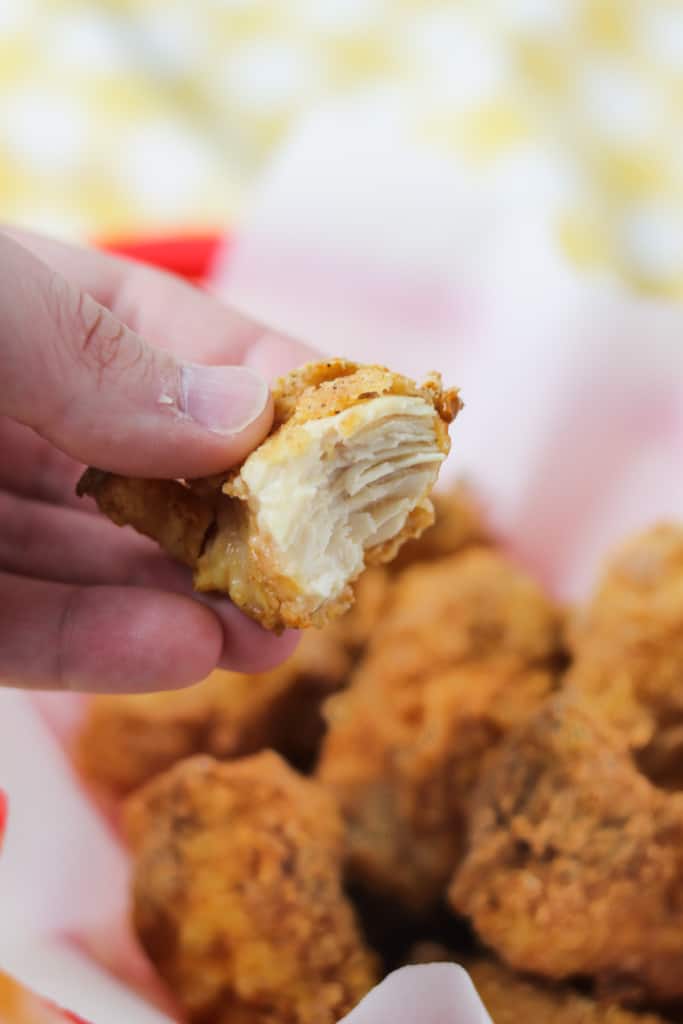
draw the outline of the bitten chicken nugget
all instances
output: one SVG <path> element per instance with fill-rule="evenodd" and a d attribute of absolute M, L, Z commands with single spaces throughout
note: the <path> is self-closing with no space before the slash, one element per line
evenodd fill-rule
<path fill-rule="evenodd" d="M 270 435 L 238 468 L 225 475 L 198 481 L 150 481 L 120 477 L 90 469 L 81 477 L 78 493 L 93 495 L 102 511 L 119 525 L 129 524 L 161 543 L 169 553 L 192 567 L 197 590 L 224 592 L 249 615 L 269 629 L 321 625 L 348 608 L 354 595 L 350 585 L 368 565 L 391 561 L 404 541 L 418 535 L 434 520 L 429 495 L 450 445 L 447 427 L 461 406 L 456 391 L 444 391 L 437 374 L 420 386 L 383 368 L 337 360 L 309 365 L 277 382 L 273 390 L 275 417 Z"/>
<path fill-rule="evenodd" d="M 134 852 L 133 921 L 143 946 L 191 1021 L 249 1022 L 253 1024 L 335 1024 L 377 981 L 375 960 L 365 947 L 341 884 L 343 830 L 332 799 L 318 784 L 297 775 L 275 753 L 267 752 L 236 762 L 220 763 L 202 756 L 179 763 L 129 799 L 125 823 Z"/>
<path fill-rule="evenodd" d="M 549 984 L 540 980 L 516 975 L 500 963 L 486 958 L 471 959 L 459 957 L 431 943 L 422 943 L 414 949 L 409 959 L 409 963 L 447 962 L 451 960 L 458 963 L 466 969 L 495 1024 L 666 1024 L 661 1018 L 652 1014 L 642 1014 L 623 1009 L 613 1004 L 601 1003 L 568 987 Z"/>
<path fill-rule="evenodd" d="M 328 701 L 325 710 L 329 725 L 322 749 L 317 775 L 338 800 L 348 828 L 348 875 L 354 880 L 393 895 L 413 911 L 427 910 L 440 898 L 463 850 L 465 810 L 485 758 L 515 724 L 525 719 L 555 687 L 560 625 L 558 614 L 534 582 L 494 550 L 475 549 L 443 561 L 409 568 L 395 582 L 388 606 L 348 690 Z"/>
<path fill-rule="evenodd" d="M 674 787 L 683 785 L 683 526 L 663 523 L 631 539 L 613 557 L 589 607 L 575 618 L 569 637 L 575 658 L 570 681 L 588 702 L 626 735 L 649 776 L 660 784 Z"/>
<path fill-rule="evenodd" d="M 581 705 L 573 694 L 563 694 L 550 701 L 504 742 L 485 773 L 473 803 L 467 854 L 449 890 L 453 907 L 470 918 L 480 938 L 511 966 L 559 980 L 581 974 L 595 977 L 600 994 L 625 1001 L 665 1001 L 683 998 L 683 795 L 662 792 L 637 771 L 621 735 Z"/>

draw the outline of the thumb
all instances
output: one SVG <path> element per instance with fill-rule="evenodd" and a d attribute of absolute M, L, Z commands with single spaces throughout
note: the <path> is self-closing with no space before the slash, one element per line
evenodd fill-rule
<path fill-rule="evenodd" d="M 272 405 L 266 383 L 254 370 L 241 366 L 206 366 L 181 362 L 168 353 L 145 342 L 92 297 L 72 285 L 15 242 L 0 235 L 0 411 L 30 427 L 73 458 L 117 473 L 159 477 L 202 476 L 222 471 L 243 458 L 266 435 L 272 420 Z"/>

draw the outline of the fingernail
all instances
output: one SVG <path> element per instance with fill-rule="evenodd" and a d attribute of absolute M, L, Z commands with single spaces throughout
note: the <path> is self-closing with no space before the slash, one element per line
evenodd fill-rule
<path fill-rule="evenodd" d="M 260 416 L 267 404 L 269 389 L 263 378 L 252 369 L 241 366 L 209 366 L 194 364 L 185 364 L 181 370 L 181 395 L 182 411 L 193 420 L 212 432 L 223 434 L 235 434 L 242 431 Z"/>

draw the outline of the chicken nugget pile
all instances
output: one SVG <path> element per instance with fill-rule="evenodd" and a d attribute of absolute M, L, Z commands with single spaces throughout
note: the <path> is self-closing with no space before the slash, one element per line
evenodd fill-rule
<path fill-rule="evenodd" d="M 134 856 L 133 920 L 143 946 L 192 1024 L 335 1024 L 385 972 L 402 963 L 452 959 L 467 967 L 495 1024 L 663 1024 L 683 1021 L 683 527 L 663 523 L 626 542 L 610 559 L 586 605 L 564 610 L 492 539 L 471 493 L 461 485 L 435 497 L 436 526 L 408 544 L 392 566 L 377 566 L 355 581 L 356 603 L 348 614 L 305 636 L 288 664 L 257 677 L 217 673 L 193 690 L 144 697 L 95 697 L 78 743 L 77 761 L 90 783 L 116 803 Z"/>

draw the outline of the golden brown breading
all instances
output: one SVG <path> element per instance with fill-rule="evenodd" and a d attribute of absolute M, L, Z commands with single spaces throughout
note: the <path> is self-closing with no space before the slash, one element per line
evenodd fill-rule
<path fill-rule="evenodd" d="M 318 784 L 298 776 L 275 754 L 267 752 L 236 762 L 220 763 L 203 756 L 183 761 L 128 799 L 126 827 L 134 852 L 133 921 L 143 946 L 191 1020 L 248 1021 L 252 1024 L 332 1024 L 353 1007 L 377 980 L 374 957 L 366 950 L 341 884 L 342 826 L 331 798 Z"/>
<path fill-rule="evenodd" d="M 461 407 L 457 392 L 443 390 L 439 376 L 433 375 L 422 387 L 385 369 L 337 360 L 309 365 L 277 382 L 273 390 L 275 415 L 272 433 L 236 470 L 201 481 L 138 481 L 88 469 L 79 483 L 78 493 L 94 496 L 101 510 L 120 525 L 127 523 L 161 543 L 169 553 L 192 567 L 197 590 L 224 592 L 249 615 L 269 628 L 320 626 L 349 607 L 353 596 L 351 585 L 367 565 L 391 561 L 404 541 L 419 535 L 434 519 L 429 495 L 450 445 L 448 425 Z"/>
<path fill-rule="evenodd" d="M 510 729 L 537 707 L 556 685 L 555 661 L 559 637 L 559 615 L 532 581 L 494 550 L 478 549 L 432 564 L 419 565 L 405 571 L 394 584 L 388 606 L 349 689 L 328 702 L 325 709 L 330 727 L 323 743 L 317 774 L 338 800 L 349 830 L 348 871 L 353 880 L 390 893 L 413 910 L 426 910 L 440 897 L 462 852 L 466 805 L 484 759 Z"/>
<path fill-rule="evenodd" d="M 642 1014 L 623 1009 L 613 1004 L 603 1004 L 566 986 L 559 986 L 517 975 L 501 964 L 491 959 L 460 957 L 433 943 L 420 943 L 412 952 L 408 962 L 421 963 L 454 961 L 466 969 L 495 1024 L 666 1024 L 661 1018 L 652 1014 Z"/>
<path fill-rule="evenodd" d="M 400 575 L 391 589 L 389 603 L 369 644 L 367 672 L 386 677 L 393 693 L 399 685 L 410 686 L 427 672 L 435 673 L 465 662 L 503 654 L 524 665 L 544 663 L 558 651 L 560 616 L 535 581 L 500 552 L 486 548 L 474 548 L 432 564 L 416 565 Z"/>
<path fill-rule="evenodd" d="M 600 992 L 624 999 L 674 1000 L 683 996 L 683 796 L 659 791 L 637 771 L 620 734 L 594 716 L 571 694 L 554 698 L 504 743 L 485 773 L 473 803 L 468 852 L 449 889 L 453 908 L 469 916 L 480 938 L 513 967 L 558 979 L 587 974 L 596 978 Z"/>
<path fill-rule="evenodd" d="M 140 532 L 154 538 L 171 557 L 191 567 L 195 565 L 202 551 L 207 533 L 214 520 L 213 506 L 177 481 L 151 480 L 122 477 L 91 468 L 85 471 L 78 483 L 77 490 L 78 495 L 91 495 L 96 499 L 99 507 L 117 526 L 131 525 Z"/>
<path fill-rule="evenodd" d="M 464 482 L 460 481 L 450 489 L 433 493 L 431 498 L 435 514 L 435 521 L 418 539 L 406 541 L 394 560 L 390 564 L 391 571 L 401 570 L 417 562 L 432 561 L 447 557 L 474 545 L 485 545 L 492 542 L 491 534 L 485 523 L 482 512 L 471 490 Z"/>
<path fill-rule="evenodd" d="M 575 659 L 569 680 L 591 706 L 627 736 L 632 747 L 640 751 L 640 762 L 656 782 L 674 787 L 683 784 L 683 526 L 660 525 L 633 538 L 618 551 L 608 565 L 590 606 L 576 617 L 569 636 Z"/>
<path fill-rule="evenodd" d="M 441 376 L 437 373 L 430 373 L 421 387 L 413 381 L 382 366 L 355 363 L 345 359 L 337 358 L 319 362 L 311 362 L 279 379 L 272 388 L 275 407 L 274 421 L 276 428 L 289 421 L 300 422 L 334 415 L 376 396 L 390 394 L 408 397 L 420 397 L 433 406 L 444 424 L 451 423 L 461 404 L 456 390 L 443 390 Z"/>

